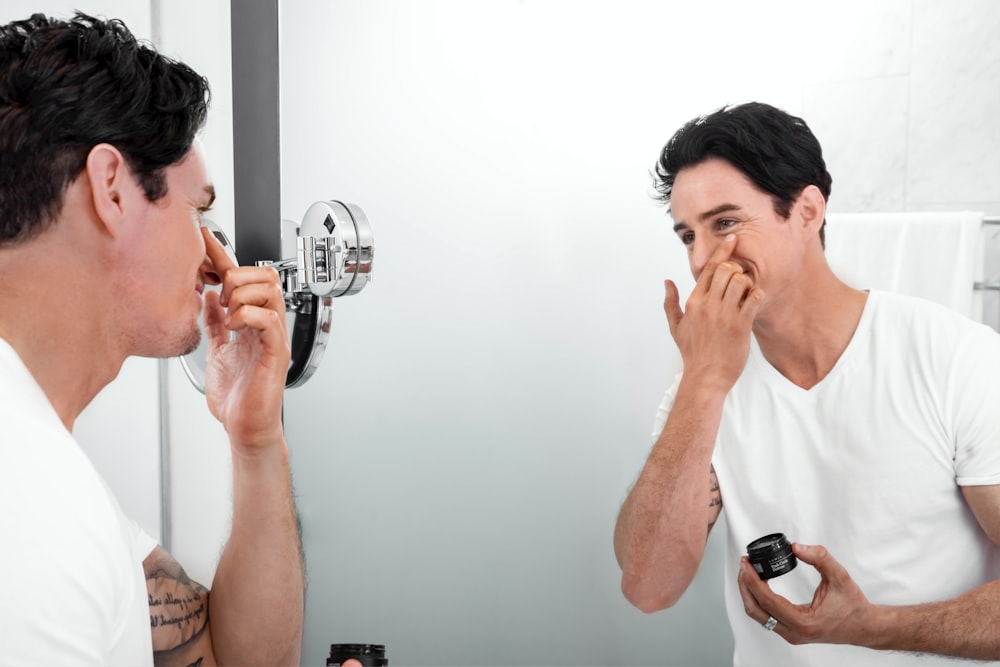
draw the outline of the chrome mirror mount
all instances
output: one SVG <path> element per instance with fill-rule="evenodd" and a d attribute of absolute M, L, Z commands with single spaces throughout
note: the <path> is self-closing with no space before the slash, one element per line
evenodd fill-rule
<path fill-rule="evenodd" d="M 319 365 L 328 342 L 332 318 L 332 298 L 357 294 L 372 280 L 374 245 L 372 230 L 365 214 L 358 206 L 337 201 L 318 201 L 307 210 L 301 225 L 289 220 L 281 220 L 281 240 L 283 260 L 257 262 L 257 266 L 272 266 L 279 273 L 288 316 L 291 341 L 291 360 L 286 379 L 286 388 L 301 386 L 311 377 Z M 204 394 L 207 348 L 204 339 L 197 350 L 180 358 L 187 377 Z M 236 261 L 233 244 L 217 225 L 205 219 L 204 224 L 220 242 L 232 258 Z"/>

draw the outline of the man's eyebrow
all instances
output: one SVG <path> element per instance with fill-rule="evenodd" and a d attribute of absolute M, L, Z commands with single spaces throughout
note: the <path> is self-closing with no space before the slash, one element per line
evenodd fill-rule
<path fill-rule="evenodd" d="M 727 212 L 740 210 L 741 207 L 735 204 L 727 203 L 723 203 L 713 208 L 698 215 L 699 221 L 704 221 L 719 214 Z"/>
<path fill-rule="evenodd" d="M 216 199 L 216 191 L 213 185 L 206 185 L 203 191 L 209 195 L 209 199 L 207 203 L 202 208 L 208 210 L 214 203 Z"/>
<path fill-rule="evenodd" d="M 741 206 L 730 203 L 723 203 L 713 208 L 698 215 L 697 219 L 702 222 L 717 215 L 728 212 L 741 210 Z M 677 232 L 683 229 L 690 229 L 690 225 L 682 221 L 673 226 L 673 231 Z"/>

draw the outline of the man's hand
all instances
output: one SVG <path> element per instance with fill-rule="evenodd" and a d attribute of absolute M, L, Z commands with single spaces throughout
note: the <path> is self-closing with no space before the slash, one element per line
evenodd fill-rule
<path fill-rule="evenodd" d="M 285 306 L 277 272 L 271 267 L 238 267 L 208 230 L 202 229 L 208 256 L 222 282 L 221 293 L 206 290 L 203 315 L 208 345 L 206 376 L 206 394 L 211 412 L 224 426 L 235 446 L 249 447 L 282 441 L 281 408 L 290 356 L 290 344 L 285 313 Z"/>
<path fill-rule="evenodd" d="M 878 631 L 871 620 L 873 607 L 848 573 L 822 546 L 808 546 L 793 543 L 794 554 L 802 562 L 814 566 L 822 578 L 810 604 L 797 605 L 774 593 L 765 581 L 760 579 L 746 557 L 742 558 L 737 582 L 747 615 L 762 625 L 771 617 L 778 621 L 773 630 L 791 644 L 820 643 L 847 644 L 871 646 L 869 639 L 871 634 Z"/>
<path fill-rule="evenodd" d="M 740 376 L 748 358 L 751 332 L 753 323 L 764 297 L 762 290 L 753 286 L 752 280 L 736 262 L 728 261 L 736 247 L 736 235 L 730 234 L 722 242 L 704 267 L 686 304 L 686 311 L 681 310 L 676 285 L 670 280 L 665 281 L 666 293 L 664 307 L 671 333 L 681 353 L 685 376 L 697 377 L 701 381 L 725 391 L 729 390 Z"/>

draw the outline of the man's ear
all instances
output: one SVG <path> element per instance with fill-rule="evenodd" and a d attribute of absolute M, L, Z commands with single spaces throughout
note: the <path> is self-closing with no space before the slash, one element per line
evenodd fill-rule
<path fill-rule="evenodd" d="M 814 185 L 807 185 L 800 193 L 795 205 L 799 210 L 799 215 L 803 229 L 809 235 L 818 233 L 824 222 L 826 201 L 818 187 Z"/>
<path fill-rule="evenodd" d="M 94 146 L 88 154 L 85 168 L 88 178 L 94 208 L 98 218 L 111 236 L 117 236 L 136 193 L 141 194 L 141 188 L 121 152 L 111 144 L 103 143 Z"/>

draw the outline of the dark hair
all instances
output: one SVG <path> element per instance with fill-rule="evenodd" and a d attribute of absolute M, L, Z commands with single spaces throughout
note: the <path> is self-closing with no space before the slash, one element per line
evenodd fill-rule
<path fill-rule="evenodd" d="M 662 150 L 653 175 L 659 201 L 669 204 L 675 179 L 679 171 L 686 167 L 695 166 L 711 158 L 721 158 L 740 170 L 763 191 L 772 195 L 775 213 L 787 219 L 792 205 L 805 186 L 816 185 L 827 200 L 831 191 L 832 178 L 826 168 L 819 142 L 803 120 L 767 104 L 753 102 L 722 108 L 688 122 L 674 134 Z M 819 238 L 824 241 L 825 220 Z"/>
<path fill-rule="evenodd" d="M 165 168 L 180 161 L 188 152 L 206 117 L 209 98 L 208 81 L 185 65 L 158 54 L 153 47 L 139 43 L 120 20 L 102 20 L 77 12 L 71 20 L 57 20 L 38 14 L 0 27 L 0 245 L 29 240 L 49 226 L 61 210 L 65 191 L 85 167 L 88 154 L 94 145 L 107 142 L 121 151 L 149 200 L 154 201 L 166 195 Z"/>

